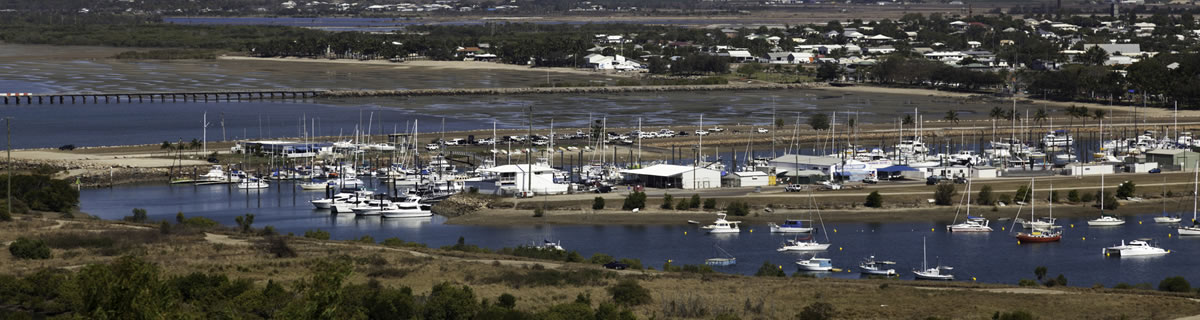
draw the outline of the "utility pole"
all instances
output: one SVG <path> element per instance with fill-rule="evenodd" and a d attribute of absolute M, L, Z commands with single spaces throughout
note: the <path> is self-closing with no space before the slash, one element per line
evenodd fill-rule
<path fill-rule="evenodd" d="M 529 148 L 526 152 L 527 160 L 528 171 L 526 172 L 527 182 L 527 186 L 526 184 L 527 191 L 532 192 L 532 176 L 533 172 L 532 167 L 532 130 L 533 126 L 532 117 L 533 112 L 532 109 L 532 105 L 527 106 L 528 113 L 528 117 L 529 125 L 528 134 L 525 140 L 526 143 Z"/>

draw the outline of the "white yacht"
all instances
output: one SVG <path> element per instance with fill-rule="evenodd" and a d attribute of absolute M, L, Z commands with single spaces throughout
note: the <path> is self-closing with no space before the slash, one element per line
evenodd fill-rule
<path fill-rule="evenodd" d="M 985 218 L 968 216 L 966 221 L 956 224 L 948 225 L 947 230 L 951 232 L 990 232 L 994 230 L 988 225 L 989 221 Z"/>
<path fill-rule="evenodd" d="M 321 199 L 311 200 L 310 203 L 314 205 L 316 209 L 330 209 L 335 203 L 339 202 L 343 202 L 347 201 L 356 195 L 353 193 L 339 193 L 334 195 L 330 198 L 325 198 Z"/>
<path fill-rule="evenodd" d="M 236 186 L 240 189 L 264 189 L 270 187 L 266 180 L 259 179 L 250 179 L 241 182 Z"/>
<path fill-rule="evenodd" d="M 718 217 L 713 224 L 701 227 L 711 234 L 734 233 L 739 233 L 740 229 L 738 225 L 741 221 L 730 221 L 726 220 L 727 214 L 725 213 L 717 213 Z"/>
<path fill-rule="evenodd" d="M 384 199 L 374 199 L 350 208 L 353 213 L 358 216 L 374 216 L 381 215 L 381 211 L 396 209 L 396 206 L 390 200 Z"/>
<path fill-rule="evenodd" d="M 795 251 L 826 251 L 831 244 L 827 243 L 819 243 L 810 236 L 807 240 L 789 239 L 784 242 L 777 250 L 778 252 Z"/>
<path fill-rule="evenodd" d="M 771 233 L 807 233 L 812 232 L 813 228 L 808 226 L 811 222 L 811 220 L 790 220 L 785 220 L 783 224 L 779 225 L 772 223 L 769 224 Z"/>
<path fill-rule="evenodd" d="M 1180 223 L 1182 219 L 1179 215 L 1174 216 L 1162 215 L 1164 216 L 1155 217 L 1154 220 L 1157 223 Z"/>
<path fill-rule="evenodd" d="M 1067 147 L 1073 145 L 1073 138 L 1064 130 L 1057 130 L 1047 134 L 1043 137 L 1042 142 L 1045 147 Z"/>
<path fill-rule="evenodd" d="M 1140 239 L 1138 240 L 1133 240 L 1126 243 L 1122 240 L 1121 245 L 1104 248 L 1103 252 L 1105 256 L 1125 257 L 1138 256 L 1146 256 L 1163 255 L 1169 253 L 1169 250 L 1153 246 L 1148 243 L 1148 239 Z"/>
<path fill-rule="evenodd" d="M 328 188 L 329 184 L 325 182 L 317 182 L 313 182 L 301 183 L 299 187 L 303 190 L 324 190 Z"/>
<path fill-rule="evenodd" d="M 818 258 L 814 256 L 808 259 L 803 259 L 796 261 L 797 269 L 803 271 L 831 271 L 833 268 L 831 259 L 827 258 Z"/>
<path fill-rule="evenodd" d="M 882 276 L 898 276 L 897 272 L 893 268 L 883 269 L 887 266 L 896 264 L 895 262 L 889 261 L 881 261 L 875 260 L 875 256 L 871 256 L 860 263 L 860 272 L 865 275 Z"/>
<path fill-rule="evenodd" d="M 1088 221 L 1089 226 L 1115 226 L 1122 225 L 1126 222 L 1122 219 L 1111 215 L 1104 215 L 1098 218 L 1089 220 Z"/>
<path fill-rule="evenodd" d="M 939 266 L 932 268 L 928 268 L 927 263 L 927 254 L 925 244 L 925 239 L 923 238 L 923 266 L 921 270 L 913 270 L 915 278 L 919 280 L 953 280 L 954 276 L 951 274 L 947 274 L 943 273 L 943 270 L 949 270 L 953 268 L 945 267 Z"/>
<path fill-rule="evenodd" d="M 431 217 L 433 214 L 431 210 L 431 205 L 420 203 L 422 197 L 411 195 L 403 201 L 394 204 L 393 207 L 388 209 L 379 211 L 379 214 L 384 218 L 418 218 Z"/>
<path fill-rule="evenodd" d="M 543 241 L 540 245 L 536 245 L 536 247 L 542 250 L 548 250 L 565 251 L 564 247 L 561 244 L 561 240 L 557 242 L 554 242 L 547 239 L 543 239 Z"/>
<path fill-rule="evenodd" d="M 232 183 L 236 183 L 240 182 L 240 177 L 230 172 L 225 171 L 221 165 L 213 165 L 207 173 L 199 176 L 196 180 L 196 184 L 211 184 Z"/>

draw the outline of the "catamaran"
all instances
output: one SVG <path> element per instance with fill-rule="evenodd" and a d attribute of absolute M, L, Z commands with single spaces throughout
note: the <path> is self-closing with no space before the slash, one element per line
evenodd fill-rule
<path fill-rule="evenodd" d="M 970 196 L 971 192 L 971 179 L 967 179 L 967 189 L 965 195 L 964 195 L 966 211 L 966 220 L 961 223 L 948 225 L 947 230 L 951 232 L 990 232 L 994 230 L 989 225 L 988 227 L 989 222 L 986 218 L 978 217 L 974 217 L 970 215 L 971 200 Z M 955 221 L 957 221 L 958 214 L 956 211 Z"/>
<path fill-rule="evenodd" d="M 1169 253 L 1169 250 L 1153 246 L 1149 244 L 1150 239 L 1139 239 L 1125 243 L 1123 239 L 1120 245 L 1111 247 L 1104 248 L 1103 253 L 1106 256 L 1119 257 L 1148 256 L 1163 255 Z"/>

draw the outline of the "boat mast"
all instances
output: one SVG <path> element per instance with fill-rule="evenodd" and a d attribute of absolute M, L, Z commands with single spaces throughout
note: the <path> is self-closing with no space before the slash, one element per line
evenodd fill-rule
<path fill-rule="evenodd" d="M 1100 194 L 1100 205 L 1101 203 L 1100 210 L 1102 217 L 1104 213 L 1105 200 L 1106 196 L 1105 191 L 1104 179 L 1105 175 L 1103 170 L 1101 170 L 1101 178 L 1100 187 L 1101 185 Z"/>
<path fill-rule="evenodd" d="M 1194 183 L 1194 189 L 1193 193 L 1194 195 L 1193 218 L 1193 225 L 1195 225 L 1197 218 L 1197 201 L 1200 200 L 1200 194 L 1197 193 L 1197 191 L 1200 191 L 1200 163 L 1199 161 L 1194 169 L 1195 174 Z"/>
<path fill-rule="evenodd" d="M 926 239 L 927 238 L 923 237 L 923 264 L 922 271 L 928 271 L 927 264 L 927 254 L 926 243 Z"/>

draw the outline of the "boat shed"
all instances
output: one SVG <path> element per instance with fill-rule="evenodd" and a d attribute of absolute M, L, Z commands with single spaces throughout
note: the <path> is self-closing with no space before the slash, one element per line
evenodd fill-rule
<path fill-rule="evenodd" d="M 882 168 L 876 170 L 879 179 L 884 180 L 909 179 L 912 180 L 921 180 L 925 178 L 924 173 L 917 169 L 908 166 L 900 165 L 895 165 Z"/>
<path fill-rule="evenodd" d="M 721 186 L 721 172 L 701 167 L 686 166 L 665 164 L 659 164 L 650 167 L 621 171 L 625 182 L 653 188 L 669 188 L 698 189 L 717 188 Z M 765 173 L 761 180 L 766 180 Z"/>
<path fill-rule="evenodd" d="M 735 172 L 723 178 L 723 185 L 730 187 L 749 187 L 766 186 L 770 185 L 770 176 L 764 172 L 756 171 L 749 171 L 745 172 Z"/>
<path fill-rule="evenodd" d="M 831 173 L 832 168 L 841 164 L 842 160 L 834 157 L 822 156 L 814 156 L 790 154 L 775 158 L 769 161 L 770 165 L 775 167 L 780 170 L 793 171 L 809 171 L 807 170 L 819 171 L 826 175 Z"/>
<path fill-rule="evenodd" d="M 1191 168 L 1194 168 L 1200 159 L 1200 153 L 1184 149 L 1158 149 L 1145 152 L 1146 162 L 1156 162 L 1160 168 L 1164 170 L 1177 171 L 1186 171 Z"/>
<path fill-rule="evenodd" d="M 1100 163 L 1101 164 L 1093 163 L 1073 163 L 1067 165 L 1064 170 L 1064 174 L 1075 176 L 1086 176 L 1106 174 L 1114 174 L 1114 167 L 1112 164 Z"/>

